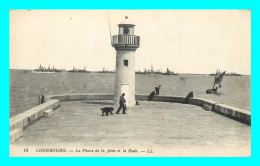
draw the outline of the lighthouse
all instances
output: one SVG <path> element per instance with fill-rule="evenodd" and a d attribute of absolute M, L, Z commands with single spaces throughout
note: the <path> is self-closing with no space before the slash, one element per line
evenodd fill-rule
<path fill-rule="evenodd" d="M 127 107 L 131 107 L 135 105 L 135 52 L 138 47 L 139 47 L 140 41 L 140 37 L 135 35 L 134 34 L 134 29 L 135 25 L 129 22 L 128 17 L 126 16 L 124 21 L 119 24 L 118 23 L 119 31 L 118 35 L 114 35 L 112 38 L 112 46 L 115 48 L 116 52 L 116 61 L 115 82 L 114 104 L 117 105 L 119 104 L 119 99 L 121 94 L 125 92 L 125 98 Z"/>

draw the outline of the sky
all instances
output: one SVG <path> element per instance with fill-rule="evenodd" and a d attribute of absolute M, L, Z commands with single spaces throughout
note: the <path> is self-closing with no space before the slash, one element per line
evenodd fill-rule
<path fill-rule="evenodd" d="M 10 10 L 10 69 L 33 69 L 38 68 L 40 64 L 45 67 L 49 66 L 69 70 L 74 66 L 81 69 L 85 68 L 90 71 L 99 71 L 104 67 L 109 70 L 115 70 L 116 50 L 111 46 L 110 35 L 110 29 L 112 35 L 118 35 L 118 24 L 124 20 L 126 15 L 131 23 L 135 24 L 135 35 L 140 36 L 140 48 L 136 49 L 135 58 L 136 70 L 150 69 L 152 65 L 155 70 L 160 70 L 164 71 L 168 68 L 172 71 L 179 73 L 206 74 L 216 72 L 217 68 L 223 71 L 251 75 L 251 10 L 28 10 Z"/>

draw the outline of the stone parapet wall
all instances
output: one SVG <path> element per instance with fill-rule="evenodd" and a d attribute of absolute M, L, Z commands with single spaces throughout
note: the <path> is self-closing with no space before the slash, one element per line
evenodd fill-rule
<path fill-rule="evenodd" d="M 183 103 L 185 98 L 184 97 L 180 97 L 166 96 L 154 96 L 152 99 L 152 101 L 168 102 L 181 103 Z M 146 100 L 148 99 L 148 95 L 136 95 L 136 100 L 141 100 L 139 101 Z"/>
<path fill-rule="evenodd" d="M 224 104 L 220 104 L 214 101 L 198 98 L 192 98 L 194 99 L 190 99 L 190 104 L 197 105 L 202 107 L 205 105 L 213 106 L 211 111 L 215 112 L 228 117 L 239 121 L 246 124 L 251 125 L 251 112 L 247 110 L 245 110 L 230 106 Z"/>
<path fill-rule="evenodd" d="M 231 118 L 239 121 L 246 124 L 251 125 L 251 112 L 247 110 L 240 109 L 235 107 L 233 107 L 223 104 L 215 104 L 214 107 L 213 111 L 215 112 Z"/>
<path fill-rule="evenodd" d="M 217 104 L 217 102 L 210 100 L 203 99 L 199 98 L 191 98 L 190 100 L 190 104 L 199 106 L 203 107 L 204 104 L 209 105 L 213 107 L 214 107 L 215 104 Z"/>
<path fill-rule="evenodd" d="M 60 95 L 46 96 L 46 100 L 52 99 L 56 99 L 60 101 L 61 102 L 72 101 L 76 101 L 93 100 L 112 100 L 114 99 L 114 95 L 108 94 L 63 94 L 65 95 Z"/>
<path fill-rule="evenodd" d="M 44 103 L 32 108 L 29 110 L 15 116 L 10 118 L 9 121 L 9 129 L 10 131 L 14 129 L 22 129 L 26 127 L 38 119 L 40 119 L 43 115 L 43 113 L 44 111 L 49 109 L 53 109 L 53 110 L 59 107 L 60 105 L 60 104 L 59 100 L 49 100 Z"/>
<path fill-rule="evenodd" d="M 195 105 L 202 107 L 207 106 L 207 105 L 212 107 L 211 110 L 212 111 L 228 117 L 250 125 L 251 125 L 251 112 L 246 110 L 241 109 L 218 103 L 214 101 L 209 100 L 200 98 L 191 98 L 190 100 L 190 104 Z M 47 101 L 49 99 L 57 99 L 61 101 L 61 102 L 68 101 L 74 101 L 95 100 L 112 100 L 114 99 L 114 95 L 108 94 L 76 94 L 68 95 L 70 94 L 66 95 L 55 95 L 46 97 Z M 162 96 L 154 96 L 152 100 L 152 101 L 165 102 L 184 103 L 185 97 Z M 135 97 L 137 101 L 143 101 L 148 99 L 148 95 L 136 95 Z"/>

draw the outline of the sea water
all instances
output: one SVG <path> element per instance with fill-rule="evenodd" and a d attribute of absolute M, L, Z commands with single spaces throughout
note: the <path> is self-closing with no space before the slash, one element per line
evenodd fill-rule
<path fill-rule="evenodd" d="M 31 71 L 15 70 L 10 70 L 10 117 L 32 108 L 38 104 L 38 96 L 43 94 L 48 95 L 87 93 L 108 93 L 113 94 L 114 90 L 114 73 L 72 73 L 68 72 L 52 73 L 32 73 Z M 192 90 L 195 98 L 196 97 L 212 100 L 224 104 L 251 111 L 251 76 L 225 76 L 222 82 L 222 87 L 218 90 L 221 94 L 207 94 L 205 93 L 208 88 L 212 88 L 214 80 L 214 76 L 204 75 L 159 75 L 151 76 L 139 74 L 136 74 L 136 94 L 141 94 L 148 95 L 153 91 L 156 85 L 161 85 L 160 95 L 177 96 L 185 97 Z"/>

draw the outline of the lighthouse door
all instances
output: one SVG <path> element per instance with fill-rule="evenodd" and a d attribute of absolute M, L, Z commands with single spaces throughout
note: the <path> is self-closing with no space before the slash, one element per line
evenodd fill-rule
<path fill-rule="evenodd" d="M 130 88 L 129 84 L 122 84 L 121 87 L 121 94 L 124 93 L 125 93 L 125 97 L 124 97 L 126 101 L 126 105 L 128 106 L 130 102 Z"/>

